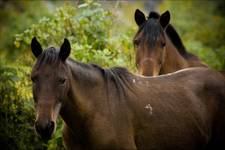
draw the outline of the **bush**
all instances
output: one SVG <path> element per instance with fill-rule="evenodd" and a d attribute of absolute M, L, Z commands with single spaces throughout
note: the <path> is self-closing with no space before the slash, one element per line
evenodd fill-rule
<path fill-rule="evenodd" d="M 34 132 L 33 126 L 35 117 L 33 107 L 33 102 L 31 94 L 31 86 L 29 80 L 27 80 L 27 76 L 29 75 L 30 71 L 30 67 L 21 66 L 19 68 L 12 65 L 7 65 L 7 62 L 0 61 L 0 116 L 1 120 L 0 127 L 0 143 L 1 149 L 5 149 L 9 150 L 13 149 L 41 149 L 42 145 L 40 141 L 37 137 Z"/>
<path fill-rule="evenodd" d="M 27 27 L 28 26 L 34 22 L 38 21 L 41 16 L 49 16 L 50 13 L 48 8 L 46 4 L 49 2 L 43 1 L 32 1 L 22 0 L 18 1 L 14 0 L 10 1 L 10 0 L 0 1 L 0 19 L 1 17 L 0 26 L 0 52 L 3 52 L 7 54 L 6 59 L 14 60 L 19 54 L 19 51 L 15 49 L 14 44 L 13 46 L 14 36 L 16 33 L 24 31 Z"/>
<path fill-rule="evenodd" d="M 45 48 L 51 44 L 59 47 L 62 43 L 64 38 L 67 37 L 70 41 L 72 45 L 72 53 L 71 57 L 86 63 L 89 62 L 98 64 L 106 67 L 114 65 L 118 65 L 128 67 L 132 67 L 131 63 L 133 58 L 133 55 L 130 50 L 133 49 L 132 44 L 131 45 L 132 40 L 128 40 L 128 36 L 126 35 L 131 32 L 128 28 L 127 33 L 123 35 L 116 35 L 112 33 L 116 32 L 121 33 L 118 29 L 111 27 L 115 22 L 113 19 L 113 14 L 109 11 L 103 9 L 100 4 L 96 3 L 92 1 L 87 1 L 87 2 L 76 7 L 70 5 L 66 5 L 58 9 L 55 14 L 52 18 L 48 18 L 44 17 L 36 24 L 32 25 L 32 27 L 26 30 L 21 34 L 16 34 L 15 46 L 22 49 L 26 49 L 30 43 L 31 40 L 35 35 Z"/>

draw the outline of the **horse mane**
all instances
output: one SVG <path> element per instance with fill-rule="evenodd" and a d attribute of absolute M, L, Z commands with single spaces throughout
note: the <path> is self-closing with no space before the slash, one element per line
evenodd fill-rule
<path fill-rule="evenodd" d="M 170 24 L 169 24 L 166 29 L 166 33 L 174 45 L 177 49 L 181 56 L 183 56 L 185 59 L 188 55 L 188 52 L 186 50 L 185 46 L 184 46 L 182 41 L 180 37 L 174 27 Z"/>
<path fill-rule="evenodd" d="M 58 64 L 60 62 L 59 59 L 59 49 L 57 49 L 53 47 L 48 47 L 50 48 L 45 49 L 38 58 L 36 64 L 36 66 L 41 66 L 43 64 Z"/>
<path fill-rule="evenodd" d="M 136 35 L 139 34 L 143 29 L 143 37 L 141 38 L 145 38 L 147 41 L 148 45 L 150 48 L 155 46 L 156 41 L 158 36 L 161 34 L 162 34 L 163 30 L 158 24 L 157 20 L 154 18 L 149 18 L 146 22 L 146 23 L 141 26 L 140 27 Z"/>
<path fill-rule="evenodd" d="M 133 93 L 135 93 L 135 88 L 134 90 L 135 86 L 134 88 L 130 83 L 130 80 L 131 82 L 133 76 L 126 68 L 120 67 L 112 67 L 114 68 L 105 69 L 105 79 L 107 82 L 107 84 L 111 84 L 112 83 L 116 86 L 117 94 L 117 96 L 118 94 L 120 99 L 125 94 L 127 93 L 127 90 Z"/>
<path fill-rule="evenodd" d="M 154 11 L 152 11 L 149 13 L 148 20 L 150 18 L 159 19 L 160 18 L 160 14 Z"/>
<path fill-rule="evenodd" d="M 120 67 L 111 67 L 113 68 L 105 69 L 104 70 L 107 75 L 107 77 L 126 79 L 130 74 L 128 70 L 126 68 Z"/>
<path fill-rule="evenodd" d="M 104 69 L 104 78 L 109 81 L 109 80 L 114 82 L 116 84 L 125 83 L 130 79 L 130 75 L 131 75 L 129 71 L 125 68 L 121 67 L 112 67 L 114 68 Z"/>
<path fill-rule="evenodd" d="M 107 68 L 105 69 L 98 65 L 94 64 L 88 64 L 79 62 L 69 58 L 69 61 L 76 65 L 76 67 L 77 67 L 81 68 L 79 69 L 85 72 L 89 71 L 91 71 L 85 75 L 88 75 L 85 77 L 90 78 L 94 74 L 90 72 L 95 71 L 93 72 L 98 72 L 101 77 L 104 80 L 106 87 L 108 98 L 109 101 L 112 101 L 111 97 L 112 91 L 116 92 L 116 95 L 118 95 L 118 99 L 119 101 L 123 99 L 123 96 L 127 93 L 127 89 L 128 90 L 134 93 L 136 93 L 135 92 L 134 88 L 136 87 L 131 86 L 130 82 L 132 77 L 132 74 L 125 68 L 121 67 L 117 67 Z"/>
<path fill-rule="evenodd" d="M 174 45 L 177 49 L 181 56 L 183 56 L 185 58 L 192 58 L 194 60 L 199 60 L 198 57 L 187 51 L 180 37 L 174 27 L 170 24 L 167 27 L 166 32 L 168 36 Z"/>
<path fill-rule="evenodd" d="M 95 71 L 100 73 L 101 77 L 105 80 L 107 84 L 112 82 L 116 84 L 115 85 L 123 84 L 128 82 L 130 78 L 131 74 L 127 69 L 122 67 L 118 67 L 106 68 L 106 69 L 96 64 L 88 64 L 76 61 L 74 59 L 70 58 L 68 58 L 69 62 L 71 62 L 78 67 L 83 71 L 88 71 L 86 70 L 92 71 L 96 70 Z M 89 76 L 93 74 L 87 74 Z M 129 83 L 128 86 L 130 86 Z"/>

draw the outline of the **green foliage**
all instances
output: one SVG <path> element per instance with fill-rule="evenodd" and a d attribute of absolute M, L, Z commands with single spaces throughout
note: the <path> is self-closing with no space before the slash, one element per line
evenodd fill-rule
<path fill-rule="evenodd" d="M 27 77 L 30 72 L 30 67 L 22 66 L 18 68 L 13 65 L 8 65 L 7 62 L 0 61 L 0 117 L 1 121 L 0 126 L 0 141 L 1 149 L 5 149 L 9 150 L 14 149 L 40 149 L 42 146 L 41 142 L 38 139 L 34 132 L 33 126 L 35 117 L 33 107 L 33 102 L 31 94 L 31 85 Z M 24 144 L 28 142 L 30 144 Z"/>
<path fill-rule="evenodd" d="M 131 39 L 129 40 L 128 36 L 129 30 L 127 30 L 128 33 L 120 36 L 112 34 L 115 32 L 121 32 L 117 29 L 111 27 L 115 22 L 113 19 L 113 14 L 109 11 L 105 10 L 97 3 L 91 1 L 87 1 L 87 2 L 76 7 L 70 5 L 66 5 L 58 9 L 55 14 L 52 18 L 48 18 L 44 17 L 36 24 L 32 25 L 32 27 L 26 30 L 21 34 L 17 34 L 16 37 L 15 45 L 24 49 L 29 45 L 32 38 L 33 38 L 35 35 L 45 48 L 51 44 L 59 47 L 66 36 L 69 39 L 72 45 L 72 57 L 83 62 L 89 62 L 98 64 L 102 66 L 107 66 L 118 65 L 128 67 L 132 66 L 131 63 L 133 58 L 130 50 L 132 49 Z"/>
<path fill-rule="evenodd" d="M 5 1 L 1 2 L 0 17 L 0 45 L 0 49 L 1 53 L 2 51 L 8 54 L 9 55 L 6 55 L 7 59 L 15 59 L 19 52 L 16 50 L 13 44 L 14 38 L 14 36 L 16 33 L 24 31 L 29 25 L 38 20 L 41 16 L 46 15 L 44 16 L 49 16 L 49 11 L 46 6 L 47 6 L 45 1 L 33 1 L 21 0 L 19 1 Z"/>
<path fill-rule="evenodd" d="M 220 70 L 225 70 L 225 48 L 224 44 L 225 36 L 225 21 L 224 17 L 217 13 L 217 9 L 220 4 L 220 1 L 210 1 L 192 0 L 183 2 L 179 1 L 172 2 L 170 1 L 164 1 L 160 7 L 161 12 L 168 10 L 171 12 L 171 21 L 172 23 L 178 31 L 188 51 L 192 52 L 196 55 L 200 57 L 203 61 L 211 67 Z"/>

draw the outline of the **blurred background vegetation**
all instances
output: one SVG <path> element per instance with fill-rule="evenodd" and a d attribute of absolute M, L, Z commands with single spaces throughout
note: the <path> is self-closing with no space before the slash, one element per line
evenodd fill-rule
<path fill-rule="evenodd" d="M 219 70 L 225 70 L 225 47 L 224 43 L 225 39 L 225 4 L 223 0 L 212 1 L 202 0 L 192 0 L 184 1 L 180 0 L 138 1 L 93 1 L 89 0 L 71 1 L 30 1 L 26 0 L 22 1 L 2 0 L 0 2 L 0 147 L 7 150 L 16 149 L 22 150 L 43 149 L 63 149 L 61 133 L 62 119 L 58 121 L 58 127 L 53 139 L 47 143 L 40 140 L 35 134 L 33 127 L 35 117 L 32 98 L 30 76 L 31 68 L 35 60 L 30 51 L 30 40 L 35 35 L 45 48 L 49 46 L 59 46 L 63 42 L 63 38 L 67 37 L 70 41 L 72 45 L 72 52 L 71 57 L 86 63 L 95 63 L 104 67 L 117 66 L 123 66 L 127 68 L 132 72 L 136 72 L 134 64 L 134 52 L 132 42 L 133 37 L 137 29 L 133 16 L 136 8 L 141 9 L 147 15 L 150 11 L 155 10 L 162 13 L 168 9 L 171 13 L 171 23 L 176 29 L 180 35 L 188 51 L 192 52 L 198 56 L 207 64 L 212 68 Z"/>

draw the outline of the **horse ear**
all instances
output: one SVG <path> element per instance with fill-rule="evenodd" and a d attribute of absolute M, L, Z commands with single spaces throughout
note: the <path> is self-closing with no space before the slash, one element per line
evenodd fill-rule
<path fill-rule="evenodd" d="M 142 12 L 138 9 L 136 9 L 135 14 L 135 20 L 137 25 L 139 26 L 143 24 L 146 20 L 144 13 Z"/>
<path fill-rule="evenodd" d="M 69 40 L 65 38 L 63 43 L 60 48 L 59 57 L 62 61 L 65 61 L 70 54 L 71 47 L 70 44 Z"/>
<path fill-rule="evenodd" d="M 170 13 L 171 12 L 167 11 L 165 12 L 161 15 L 161 16 L 159 21 L 162 27 L 165 29 L 168 24 L 169 24 L 170 18 Z"/>
<path fill-rule="evenodd" d="M 31 48 L 32 52 L 36 58 L 41 54 L 43 50 L 42 49 L 41 45 L 40 44 L 37 40 L 36 37 L 33 37 L 32 41 L 31 42 Z"/>

